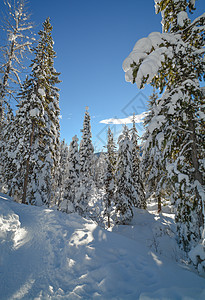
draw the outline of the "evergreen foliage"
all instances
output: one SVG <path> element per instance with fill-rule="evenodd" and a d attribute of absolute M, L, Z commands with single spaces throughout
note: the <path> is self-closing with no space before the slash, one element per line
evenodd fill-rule
<path fill-rule="evenodd" d="M 98 189 L 102 189 L 104 186 L 104 176 L 106 168 L 106 154 L 103 152 L 101 152 L 98 158 L 96 154 L 96 159 L 94 164 L 93 167 L 94 178 L 95 184 Z"/>
<path fill-rule="evenodd" d="M 138 135 L 135 123 L 135 113 L 133 116 L 133 126 L 131 130 L 131 166 L 132 170 L 131 175 L 133 182 L 133 205 L 138 208 L 146 209 L 146 201 L 145 196 L 144 185 L 141 177 L 140 166 L 140 153 L 139 155 L 140 150 L 138 144 Z"/>
<path fill-rule="evenodd" d="M 65 178 L 64 189 L 63 201 L 60 206 L 60 210 L 67 212 L 71 212 L 75 211 L 77 204 L 76 194 L 80 184 L 79 180 L 80 172 L 80 161 L 78 149 L 78 140 L 77 136 L 74 136 L 70 144 L 68 153 L 67 162 L 67 166 Z"/>
<path fill-rule="evenodd" d="M 162 136 L 163 126 L 155 122 L 158 116 L 158 101 L 159 103 L 158 94 L 154 88 L 153 93 L 150 97 L 149 107 L 149 111 L 144 120 L 145 132 L 142 138 L 143 140 L 142 172 L 146 188 L 146 194 L 147 200 L 151 199 L 152 197 L 156 197 L 158 201 L 158 212 L 161 212 L 161 207 L 162 197 L 164 198 L 168 193 L 168 179 L 166 169 L 165 162 L 162 158 L 163 154 L 161 150 L 161 141 L 160 136 Z"/>
<path fill-rule="evenodd" d="M 127 80 L 137 83 L 138 87 L 143 87 L 145 83 L 150 83 L 164 93 L 157 104 L 158 113 L 151 125 L 154 131 L 154 124 L 158 129 L 163 128 L 156 137 L 161 145 L 162 160 L 165 164 L 168 176 L 172 184 L 171 190 L 173 191 L 172 200 L 176 210 L 176 219 L 178 231 L 179 242 L 187 252 L 193 244 L 198 243 L 201 238 L 204 225 L 203 200 L 204 192 L 201 159 L 204 154 L 204 144 L 202 140 L 202 135 L 204 123 L 203 106 L 203 97 L 199 82 L 204 76 L 205 65 L 204 58 L 204 30 L 205 16 L 203 15 L 191 22 L 187 14 L 187 9 L 193 11 L 193 1 L 187 1 L 181 0 L 159 1 L 155 0 L 157 12 L 161 12 L 164 33 L 153 33 L 147 38 L 140 41 L 135 45 L 135 49 L 125 61 L 123 65 L 126 75 Z"/>
<path fill-rule="evenodd" d="M 58 199 L 57 203 L 58 207 L 60 206 L 63 200 L 64 195 L 65 183 L 67 177 L 68 169 L 68 158 L 69 150 L 65 140 L 64 140 L 60 142 L 60 159 L 58 172 L 57 176 L 58 180 Z"/>
<path fill-rule="evenodd" d="M 88 211 L 89 197 L 90 196 L 91 188 L 94 183 L 93 172 L 92 173 L 94 161 L 94 147 L 93 147 L 91 138 L 92 136 L 91 132 L 90 117 L 87 106 L 86 108 L 83 125 L 82 134 L 82 138 L 80 144 L 79 152 L 80 158 L 80 187 L 78 192 L 78 196 L 77 211 L 82 215 L 83 215 Z"/>
<path fill-rule="evenodd" d="M 40 205 L 44 204 L 49 205 L 56 204 L 57 197 L 55 194 L 57 190 L 57 174 L 59 159 L 59 99 L 58 90 L 54 85 L 60 82 L 58 78 L 59 73 L 54 70 L 54 63 L 55 53 L 53 49 L 53 40 L 51 34 L 52 27 L 49 18 L 43 24 L 43 30 L 39 32 L 40 38 L 37 47 L 33 49 L 35 57 L 32 63 L 32 69 L 31 78 L 25 82 L 23 91 L 21 94 L 21 101 L 14 121 L 8 125 L 4 133 L 8 141 L 5 145 L 6 149 L 6 156 L 4 164 L 5 175 L 10 195 L 14 197 L 15 191 L 13 191 L 12 182 L 19 182 L 16 200 L 31 204 Z M 13 175 L 9 172 L 10 164 L 12 165 Z M 13 136 L 8 133 L 13 131 Z"/>
<path fill-rule="evenodd" d="M 131 142 L 128 128 L 125 125 L 123 131 L 118 140 L 119 147 L 117 160 L 116 171 L 116 186 L 117 184 L 116 191 L 115 199 L 116 211 L 116 224 L 128 224 L 132 220 L 133 214 L 132 205 L 133 207 L 133 197 L 136 197 L 136 195 L 133 195 L 133 189 L 134 183 L 131 176 L 132 172 L 131 155 Z"/>
<path fill-rule="evenodd" d="M 116 147 L 114 141 L 113 134 L 110 129 L 110 127 L 108 127 L 107 138 L 107 147 L 106 164 L 106 168 L 104 176 L 105 191 L 104 200 L 104 204 L 105 208 L 104 212 L 104 216 L 107 216 L 108 222 L 107 221 L 108 227 L 109 229 L 110 225 L 110 220 L 112 209 L 114 204 L 114 200 L 116 185 L 115 181 L 116 163 Z"/>

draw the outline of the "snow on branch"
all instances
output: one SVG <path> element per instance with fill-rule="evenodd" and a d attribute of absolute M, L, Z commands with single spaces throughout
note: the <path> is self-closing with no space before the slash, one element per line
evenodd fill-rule
<path fill-rule="evenodd" d="M 145 78 L 147 83 L 150 83 L 162 65 L 162 62 L 164 62 L 166 57 L 173 58 L 173 48 L 168 46 L 179 43 L 180 36 L 176 34 L 169 34 L 165 33 L 153 32 L 147 38 L 143 38 L 138 41 L 135 45 L 132 52 L 129 55 L 123 62 L 123 69 L 125 72 L 125 77 L 126 81 L 131 82 L 135 82 L 140 89 Z M 135 68 L 138 70 L 135 78 L 133 73 L 134 73 Z"/>

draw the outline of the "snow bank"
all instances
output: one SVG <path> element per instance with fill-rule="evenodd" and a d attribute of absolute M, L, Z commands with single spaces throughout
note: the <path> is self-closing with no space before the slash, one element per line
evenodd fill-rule
<path fill-rule="evenodd" d="M 87 220 L 75 214 L 68 215 L 54 210 L 18 204 L 0 194 L 0 290 L 1 300 L 13 299 L 144 299 L 205 299 L 205 280 L 197 275 L 180 266 L 173 257 L 175 244 L 172 234 L 174 224 L 171 218 L 148 213 L 148 212 L 136 209 L 133 221 L 130 226 L 120 226 L 114 227 L 111 233 L 97 226 L 93 221 Z"/>
<path fill-rule="evenodd" d="M 189 256 L 194 265 L 197 267 L 199 274 L 204 275 L 205 275 L 205 245 L 201 244 L 198 244 L 197 246 L 192 249 L 189 253 Z"/>

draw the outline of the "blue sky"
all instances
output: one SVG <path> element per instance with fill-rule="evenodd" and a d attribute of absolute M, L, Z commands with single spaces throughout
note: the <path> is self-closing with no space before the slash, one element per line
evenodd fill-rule
<path fill-rule="evenodd" d="M 125 82 L 122 66 L 123 61 L 131 51 L 136 41 L 141 38 L 146 37 L 150 32 L 157 31 L 161 31 L 161 17 L 155 13 L 153 0 L 146 0 L 142 1 L 134 0 L 106 0 L 102 1 L 96 0 L 81 1 L 67 0 L 29 0 L 29 9 L 32 14 L 32 19 L 36 25 L 36 31 L 40 31 L 42 22 L 49 16 L 53 27 L 53 36 L 55 43 L 54 47 L 57 54 L 55 62 L 55 67 L 57 71 L 62 72 L 60 78 L 62 82 L 59 86 L 60 90 L 61 126 L 61 138 L 66 140 L 69 145 L 73 135 L 77 134 L 80 139 L 81 135 L 80 128 L 82 128 L 85 109 L 88 105 L 91 118 L 91 122 L 93 139 L 93 143 L 96 151 L 100 151 L 105 141 L 105 133 L 108 125 L 100 123 L 101 120 L 113 118 L 113 117 L 122 118 L 126 117 L 134 111 L 138 114 L 142 113 L 146 108 L 146 100 L 153 90 L 149 87 L 142 90 L 138 90 L 136 85 Z M 194 18 L 203 13 L 205 7 L 204 0 L 196 1 L 196 7 L 199 7 L 194 14 Z M 112 129 L 116 132 L 120 131 L 121 125 L 115 125 Z M 137 127 L 141 133 L 142 126 Z"/>
<path fill-rule="evenodd" d="M 55 64 L 56 69 L 61 73 L 60 96 L 60 105 L 62 118 L 61 123 L 61 137 L 70 143 L 73 135 L 77 134 L 80 139 L 81 135 L 80 130 L 82 128 L 85 109 L 88 105 L 91 117 L 91 121 L 93 140 L 96 152 L 100 150 L 105 139 L 105 135 L 108 125 L 99 123 L 101 120 L 115 117 L 122 118 L 127 116 L 122 111 L 125 106 L 137 95 L 139 91 L 136 86 L 125 82 L 122 66 L 123 61 L 132 49 L 136 41 L 140 38 L 146 36 L 153 30 L 157 31 L 161 30 L 160 17 L 155 15 L 153 1 L 118 1 L 114 0 L 96 1 L 97 0 L 81 1 L 60 0 L 58 1 L 40 0 L 30 1 L 30 8 L 33 13 L 33 20 L 40 25 L 48 15 L 50 16 L 53 27 L 53 35 L 57 57 Z M 122 129 L 120 125 L 116 125 L 112 127 L 115 133 Z M 145 110 L 145 105 L 141 105 L 137 114 Z M 149 89 L 145 91 L 145 95 L 149 95 Z M 125 113 L 133 112 L 132 108 Z"/>

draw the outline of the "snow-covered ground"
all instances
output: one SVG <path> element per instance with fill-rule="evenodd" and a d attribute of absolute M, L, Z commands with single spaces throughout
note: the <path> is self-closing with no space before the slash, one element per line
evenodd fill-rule
<path fill-rule="evenodd" d="M 2 194 L 0 200 L 0 299 L 110 299 L 187 299 L 205 299 L 205 279 L 200 277 L 180 262 L 177 248 L 174 238 L 174 225 L 173 220 L 168 213 L 160 216 L 136 209 L 132 224 L 128 226 L 118 226 L 109 231 L 104 230 L 91 221 L 83 218 L 76 214 L 67 215 L 54 210 L 17 204 Z"/>

